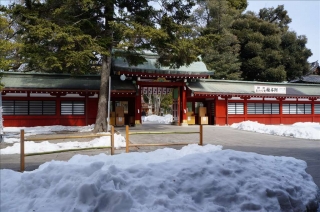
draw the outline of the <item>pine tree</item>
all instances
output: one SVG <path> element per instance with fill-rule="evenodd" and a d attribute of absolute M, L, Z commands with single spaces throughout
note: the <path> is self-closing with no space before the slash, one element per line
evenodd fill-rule
<path fill-rule="evenodd" d="M 303 36 L 297 36 L 295 32 L 289 31 L 288 25 L 291 21 L 291 20 L 283 6 L 283 5 L 276 8 L 262 8 L 258 14 L 249 11 L 233 23 L 233 32 L 238 38 L 241 44 L 240 56 L 242 64 L 241 66 L 242 76 L 245 80 L 250 80 L 279 82 L 292 80 L 305 74 L 309 70 L 307 60 L 312 54 L 310 50 L 306 48 L 307 37 Z"/>
<path fill-rule="evenodd" d="M 236 17 L 240 16 L 240 10 L 235 9 L 229 1 L 225 0 L 205 0 L 199 2 L 199 5 L 194 14 L 193 20 L 199 35 L 204 36 L 207 38 L 203 47 L 204 49 L 202 56 L 203 61 L 207 65 L 208 69 L 214 71 L 214 78 L 221 79 L 231 79 L 235 80 L 240 79 L 240 64 L 238 58 L 240 47 L 237 37 L 232 34 L 230 29 Z"/>
<path fill-rule="evenodd" d="M 14 24 L 6 12 L 6 8 L 2 7 L 0 9 L 0 70 L 6 71 L 19 68 L 19 66 L 22 62 L 15 56 L 19 53 L 19 49 L 22 45 L 23 44 L 19 43 L 19 38 L 16 33 L 17 29 L 15 29 L 15 25 Z"/>
<path fill-rule="evenodd" d="M 284 9 L 284 5 L 280 5 L 276 8 L 264 8 L 260 10 L 259 14 L 259 18 L 268 22 L 276 24 L 280 28 L 281 32 L 281 42 L 280 47 L 282 51 L 282 65 L 286 73 L 286 79 L 289 81 L 300 77 L 306 74 L 309 70 L 309 65 L 307 60 L 312 54 L 310 50 L 306 48 L 307 38 L 305 35 L 298 36 L 294 31 L 290 31 L 288 24 L 292 21 L 288 14 L 288 12 Z"/>
<path fill-rule="evenodd" d="M 256 15 L 251 13 L 247 13 L 235 22 L 233 26 L 234 30 L 233 31 L 240 41 L 241 45 L 241 51 L 240 55 L 242 64 L 241 66 L 242 76 L 245 80 L 253 81 L 282 81 L 286 79 L 286 75 L 281 63 L 282 57 L 281 52 L 279 47 L 281 42 L 281 33 L 279 28 L 275 24 L 259 19 Z M 275 74 L 276 69 L 279 73 Z"/>
<path fill-rule="evenodd" d="M 144 60 L 136 52 L 140 50 L 151 50 L 160 56 L 158 60 L 159 64 L 174 67 L 178 67 L 182 65 L 188 65 L 196 60 L 201 50 L 198 46 L 198 40 L 190 37 L 191 29 L 185 26 L 194 3 L 192 0 L 185 1 L 181 0 L 160 1 L 160 10 L 150 6 L 153 1 L 149 0 L 81 0 L 77 1 L 71 0 L 48 0 L 42 1 L 26 0 L 24 5 L 14 5 L 11 9 L 16 21 L 21 27 L 20 33 L 23 34 L 23 41 L 25 45 L 21 54 L 24 58 L 28 58 L 28 70 L 51 72 L 59 73 L 64 72 L 76 75 L 100 71 L 101 79 L 97 116 L 94 131 L 106 131 L 106 119 L 108 87 L 111 65 L 111 59 L 114 48 L 121 48 L 120 53 L 127 57 L 128 61 L 136 63 Z"/>

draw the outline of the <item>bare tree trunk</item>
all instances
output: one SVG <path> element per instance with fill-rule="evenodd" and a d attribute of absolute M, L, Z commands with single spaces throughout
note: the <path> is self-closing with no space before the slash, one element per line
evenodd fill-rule
<path fill-rule="evenodd" d="M 154 99 L 155 113 L 156 115 L 160 115 L 160 110 L 161 106 L 162 96 L 161 94 L 156 94 L 154 95 L 155 101 Z"/>
<path fill-rule="evenodd" d="M 108 55 L 104 54 L 102 57 L 101 80 L 100 84 L 100 88 L 98 104 L 98 109 L 97 113 L 95 126 L 93 132 L 106 132 L 107 130 L 106 113 L 107 115 L 108 106 L 107 102 L 109 93 L 109 78 L 111 71 L 112 44 L 113 42 L 113 32 L 111 27 L 109 24 L 110 21 L 113 21 L 114 6 L 114 2 L 112 1 L 106 1 L 105 4 L 104 14 L 105 18 L 105 24 L 104 35 L 102 35 L 110 41 L 106 44 L 106 49 L 109 53 Z"/>
<path fill-rule="evenodd" d="M 151 94 L 148 94 L 147 98 L 148 96 L 148 115 L 151 114 L 152 114 L 152 107 L 153 109 L 152 102 L 152 98 L 151 100 L 152 96 Z"/>
<path fill-rule="evenodd" d="M 108 108 L 107 107 L 107 101 L 109 93 L 109 79 L 111 67 L 111 56 L 103 56 L 102 62 L 101 75 L 100 90 L 99 94 L 98 109 L 97 113 L 95 126 L 93 132 L 106 132 L 107 130 L 106 113 Z"/>

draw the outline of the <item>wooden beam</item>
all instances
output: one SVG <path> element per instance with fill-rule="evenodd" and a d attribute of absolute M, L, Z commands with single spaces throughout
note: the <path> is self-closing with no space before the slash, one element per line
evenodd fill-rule
<path fill-rule="evenodd" d="M 129 127 L 130 126 L 126 125 L 126 153 L 129 153 Z"/>
<path fill-rule="evenodd" d="M 25 160 L 24 145 L 24 131 L 22 128 L 20 131 L 20 172 L 24 172 L 25 168 Z"/>
<path fill-rule="evenodd" d="M 111 155 L 114 155 L 114 136 L 115 138 L 114 133 L 114 126 L 111 125 Z"/>
<path fill-rule="evenodd" d="M 106 134 L 98 133 L 100 134 L 96 134 L 80 135 L 67 135 L 67 134 L 59 136 L 45 137 L 37 137 L 39 138 L 33 137 L 31 136 L 25 139 L 25 141 L 39 141 L 50 140 L 67 139 L 84 138 L 100 137 L 105 136 L 111 136 L 111 134 Z"/>
<path fill-rule="evenodd" d="M 178 82 L 164 82 L 148 81 L 137 81 L 137 84 L 141 86 L 142 87 L 162 87 L 160 86 L 165 87 L 175 87 L 184 86 L 185 84 L 186 83 L 182 81 Z"/>
<path fill-rule="evenodd" d="M 151 144 L 130 144 L 128 145 L 133 147 L 136 146 L 165 146 L 180 145 L 185 145 L 194 144 L 192 143 L 168 143 L 158 144 L 155 143 Z"/>
<path fill-rule="evenodd" d="M 200 133 L 199 131 L 200 136 L 199 145 L 202 146 L 203 146 L 203 125 L 200 124 L 200 131 L 199 129 Z"/>

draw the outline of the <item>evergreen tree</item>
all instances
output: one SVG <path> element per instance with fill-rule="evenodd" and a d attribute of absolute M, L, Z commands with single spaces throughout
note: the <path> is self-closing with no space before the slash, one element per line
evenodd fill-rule
<path fill-rule="evenodd" d="M 154 114 L 159 115 L 160 109 L 161 108 L 162 108 L 166 111 L 168 111 L 172 105 L 173 103 L 173 96 L 172 91 L 171 93 L 165 94 L 144 94 L 143 96 L 144 102 L 149 103 L 147 104 L 152 104 L 152 108 L 154 108 Z"/>
<path fill-rule="evenodd" d="M 281 36 L 279 28 L 276 25 L 260 19 L 254 14 L 249 13 L 244 15 L 243 15 L 241 19 L 236 20 L 233 26 L 234 30 L 233 31 L 240 41 L 241 45 L 241 51 L 240 55 L 242 64 L 241 66 L 242 76 L 244 80 L 248 80 L 250 81 L 254 80 L 259 81 L 283 81 L 286 77 L 285 72 L 281 63 L 282 57 L 279 47 L 281 40 Z M 275 74 L 275 69 L 280 73 Z"/>
<path fill-rule="evenodd" d="M 165 95 L 162 96 L 160 107 L 164 109 L 165 113 L 168 113 L 168 110 L 169 112 L 173 103 L 173 93 L 171 93 L 173 92 L 169 93 Z"/>
<path fill-rule="evenodd" d="M 283 58 L 282 59 L 282 63 L 286 71 L 288 81 L 293 80 L 307 74 L 310 68 L 310 66 L 307 60 L 312 54 L 311 50 L 307 48 L 306 47 L 307 40 L 306 36 L 302 35 L 303 36 L 297 36 L 296 32 L 291 31 L 287 31 L 282 35 L 281 40 L 281 45 Z"/>
<path fill-rule="evenodd" d="M 236 17 L 240 16 L 240 10 L 235 9 L 235 5 L 233 8 L 231 3 L 235 3 L 237 1 L 217 0 L 204 0 L 199 2 L 199 7 L 195 10 L 193 20 L 199 35 L 207 37 L 207 39 L 203 47 L 204 49 L 202 56 L 204 62 L 209 70 L 215 71 L 214 78 L 221 79 L 239 79 L 241 74 L 240 71 L 240 64 L 238 57 L 240 46 L 237 37 L 230 32 L 230 28 Z"/>
<path fill-rule="evenodd" d="M 6 71 L 14 69 L 18 69 L 21 64 L 21 63 L 20 59 L 19 61 L 16 55 L 17 55 L 21 46 L 21 43 L 19 43 L 19 39 L 16 33 L 17 29 L 16 30 L 15 25 L 10 18 L 5 12 L 6 11 L 4 7 L 0 7 L 0 70 Z"/>
<path fill-rule="evenodd" d="M 259 11 L 258 16 L 261 19 L 270 23 L 273 23 L 280 27 L 283 31 L 287 31 L 289 29 L 288 24 L 292 21 L 288 14 L 288 12 L 284 9 L 284 5 L 280 5 L 276 8 L 272 8 L 274 7 L 268 8 L 263 8 Z"/>
<path fill-rule="evenodd" d="M 238 38 L 241 44 L 240 56 L 242 64 L 241 66 L 242 76 L 245 80 L 250 80 L 280 82 L 293 79 L 299 77 L 307 72 L 309 68 L 307 60 L 312 53 L 305 45 L 307 41 L 306 36 L 297 36 L 295 32 L 289 31 L 288 25 L 291 21 L 291 20 L 283 6 L 283 5 L 276 8 L 264 8 L 260 10 L 259 15 L 249 11 L 233 23 L 233 32 Z"/>
<path fill-rule="evenodd" d="M 282 51 L 282 65 L 286 72 L 286 77 L 288 81 L 298 78 L 306 74 L 309 70 L 309 64 L 307 60 L 312 54 L 310 50 L 306 48 L 307 39 L 305 35 L 299 36 L 293 31 L 289 31 L 289 27 L 288 24 L 292 21 L 288 14 L 283 5 L 280 5 L 276 8 L 264 8 L 260 10 L 259 14 L 259 18 L 268 22 L 276 24 L 280 28 L 281 32 L 281 43 L 280 47 Z"/>
<path fill-rule="evenodd" d="M 111 58 L 114 47 L 124 49 L 119 52 L 127 58 L 130 63 L 138 63 L 144 61 L 136 52 L 140 50 L 150 50 L 160 55 L 158 60 L 159 64 L 174 67 L 178 67 L 182 65 L 188 65 L 194 61 L 200 53 L 199 42 L 188 35 L 193 31 L 189 28 L 185 27 L 194 2 L 190 0 L 181 0 L 159 1 L 160 9 L 156 9 L 151 6 L 153 0 L 81 0 L 77 1 L 71 0 L 47 0 L 43 1 L 31 0 L 26 0 L 24 5 L 12 5 L 11 9 L 16 22 L 21 26 L 20 32 L 23 36 L 24 47 L 21 55 L 28 60 L 28 70 L 51 72 L 65 72 L 78 75 L 98 71 L 101 76 L 101 81 L 98 106 L 98 111 L 94 132 L 106 131 L 106 119 L 108 87 L 111 64 Z"/>
<path fill-rule="evenodd" d="M 247 0 L 227 0 L 228 2 L 228 6 L 231 8 L 238 10 L 242 12 L 247 8 L 248 4 Z"/>

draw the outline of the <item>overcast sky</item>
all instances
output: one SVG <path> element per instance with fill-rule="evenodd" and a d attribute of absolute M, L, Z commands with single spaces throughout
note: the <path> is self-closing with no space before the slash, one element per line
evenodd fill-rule
<path fill-rule="evenodd" d="M 289 16 L 293 21 L 289 24 L 290 30 L 297 32 L 298 35 L 306 35 L 308 39 L 307 47 L 311 50 L 313 54 L 308 60 L 309 62 L 313 62 L 318 60 L 320 63 L 320 14 L 319 16 L 320 10 L 320 0 L 306 0 L 302 1 L 296 0 L 288 0 L 284 1 L 276 0 L 263 1 L 259 0 L 248 0 L 248 5 L 247 10 L 252 10 L 250 11 L 258 12 L 261 8 L 265 8 L 276 7 L 279 5 L 284 5 L 285 10 L 287 10 Z"/>

